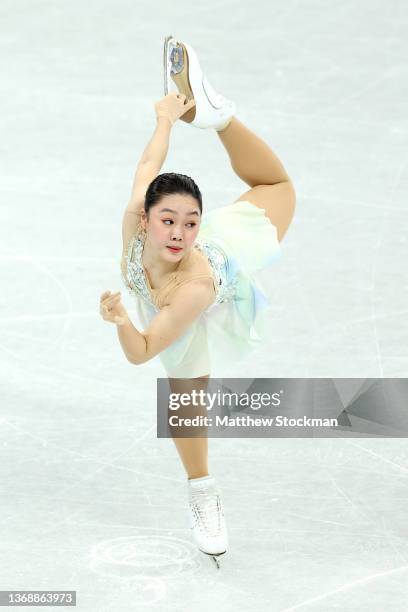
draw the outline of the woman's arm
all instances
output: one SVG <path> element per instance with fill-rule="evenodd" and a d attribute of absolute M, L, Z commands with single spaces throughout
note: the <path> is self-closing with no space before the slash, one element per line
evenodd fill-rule
<path fill-rule="evenodd" d="M 138 164 L 134 177 L 130 199 L 127 207 L 126 212 L 134 213 L 139 211 L 143 206 L 146 191 L 150 183 L 159 173 L 168 153 L 170 134 L 172 126 L 170 121 L 165 116 L 157 117 L 155 129 L 151 138 L 145 148 Z"/>
<path fill-rule="evenodd" d="M 124 353 L 127 359 L 131 363 L 138 363 L 134 359 L 146 355 L 146 341 L 144 337 L 134 326 L 128 317 L 127 317 L 125 322 L 121 324 L 117 323 L 117 329 L 118 337 Z"/>
<path fill-rule="evenodd" d="M 155 129 L 152 137 L 146 146 L 140 159 L 139 164 L 147 163 L 149 162 L 159 169 L 162 167 L 167 155 L 169 143 L 169 136 L 172 128 L 172 124 L 170 120 L 164 116 L 157 116 Z"/>
<path fill-rule="evenodd" d="M 168 152 L 170 132 L 172 127 L 170 121 L 165 117 L 157 117 L 156 127 L 152 137 L 145 149 L 137 167 L 133 182 L 132 193 L 128 204 L 125 210 L 122 221 L 122 245 L 123 243 L 122 258 L 126 253 L 129 241 L 136 232 L 141 217 L 141 213 L 144 207 L 145 195 L 149 185 L 159 173 Z"/>
<path fill-rule="evenodd" d="M 146 191 L 149 185 L 157 176 L 167 156 L 171 129 L 176 120 L 191 108 L 195 103 L 194 99 L 185 104 L 186 96 L 180 94 L 178 98 L 176 92 L 172 92 L 159 101 L 155 103 L 156 121 L 156 126 L 152 137 L 145 148 L 138 164 L 134 178 L 130 199 L 123 215 L 122 226 L 123 256 L 126 253 L 128 242 L 136 232 L 144 205 Z"/>
<path fill-rule="evenodd" d="M 124 324 L 117 324 L 118 337 L 125 355 L 130 362 L 139 365 L 151 359 L 164 350 L 187 331 L 190 326 L 199 316 L 215 299 L 212 279 L 197 279 L 183 285 L 175 291 L 170 304 L 161 309 L 142 333 L 137 330 L 128 318 Z"/>
<path fill-rule="evenodd" d="M 133 182 L 132 192 L 128 206 L 126 211 L 133 212 L 138 211 L 143 205 L 145 194 L 149 184 L 159 173 L 168 153 L 170 133 L 173 125 L 176 121 L 195 105 L 195 101 L 191 100 L 185 104 L 186 96 L 175 92 L 171 92 L 161 100 L 155 103 L 156 122 L 156 126 L 152 137 L 146 146 L 139 161 Z"/>

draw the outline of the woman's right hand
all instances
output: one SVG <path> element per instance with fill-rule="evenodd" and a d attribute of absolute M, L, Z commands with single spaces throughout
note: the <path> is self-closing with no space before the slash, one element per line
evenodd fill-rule
<path fill-rule="evenodd" d="M 120 326 L 126 324 L 129 319 L 127 311 L 121 303 L 121 292 L 113 293 L 113 295 L 110 291 L 106 291 L 100 295 L 100 314 L 105 321 L 115 323 Z"/>
<path fill-rule="evenodd" d="M 155 103 L 155 107 L 156 117 L 164 116 L 174 125 L 175 121 L 185 114 L 189 110 L 195 106 L 195 100 L 193 99 L 186 103 L 185 104 L 186 95 L 175 92 L 171 92 L 159 101 Z"/>

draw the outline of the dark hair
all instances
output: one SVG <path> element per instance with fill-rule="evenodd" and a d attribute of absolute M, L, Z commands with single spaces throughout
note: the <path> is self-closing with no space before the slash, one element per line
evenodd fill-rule
<path fill-rule="evenodd" d="M 172 172 L 159 174 L 150 184 L 146 192 L 144 206 L 144 210 L 148 213 L 150 209 L 158 203 L 163 196 L 176 193 L 190 195 L 197 200 L 201 215 L 202 213 L 202 196 L 200 190 L 194 180 L 186 175 Z"/>

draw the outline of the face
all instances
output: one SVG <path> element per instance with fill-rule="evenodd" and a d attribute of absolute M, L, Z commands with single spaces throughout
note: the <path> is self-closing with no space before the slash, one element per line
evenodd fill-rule
<path fill-rule="evenodd" d="M 144 223 L 147 234 L 146 239 L 150 247 L 162 258 L 170 262 L 177 262 L 187 255 L 192 248 L 200 227 L 201 219 L 200 209 L 197 200 L 188 194 L 173 194 L 164 196 L 149 212 L 149 219 L 144 215 Z M 170 250 L 170 246 L 178 247 L 179 250 Z"/>

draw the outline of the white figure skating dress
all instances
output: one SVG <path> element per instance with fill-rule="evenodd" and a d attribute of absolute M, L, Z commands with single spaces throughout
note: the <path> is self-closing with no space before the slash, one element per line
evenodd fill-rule
<path fill-rule="evenodd" d="M 262 289 L 259 279 L 255 278 L 256 272 L 270 266 L 281 254 L 276 228 L 265 215 L 264 210 L 247 201 L 238 202 L 203 213 L 200 229 L 190 255 L 182 259 L 177 270 L 166 285 L 157 290 L 151 289 L 142 261 L 144 241 L 143 234 L 137 232 L 130 241 L 122 270 L 122 279 L 129 292 L 135 298 L 137 314 L 144 329 L 166 303 L 171 292 L 179 286 L 194 279 L 208 277 L 213 279 L 216 297 L 214 302 L 193 323 L 183 335 L 159 355 L 168 376 L 176 378 L 193 378 L 209 374 L 213 377 L 221 376 L 226 362 L 230 365 L 238 362 L 260 343 L 269 300 Z"/>

